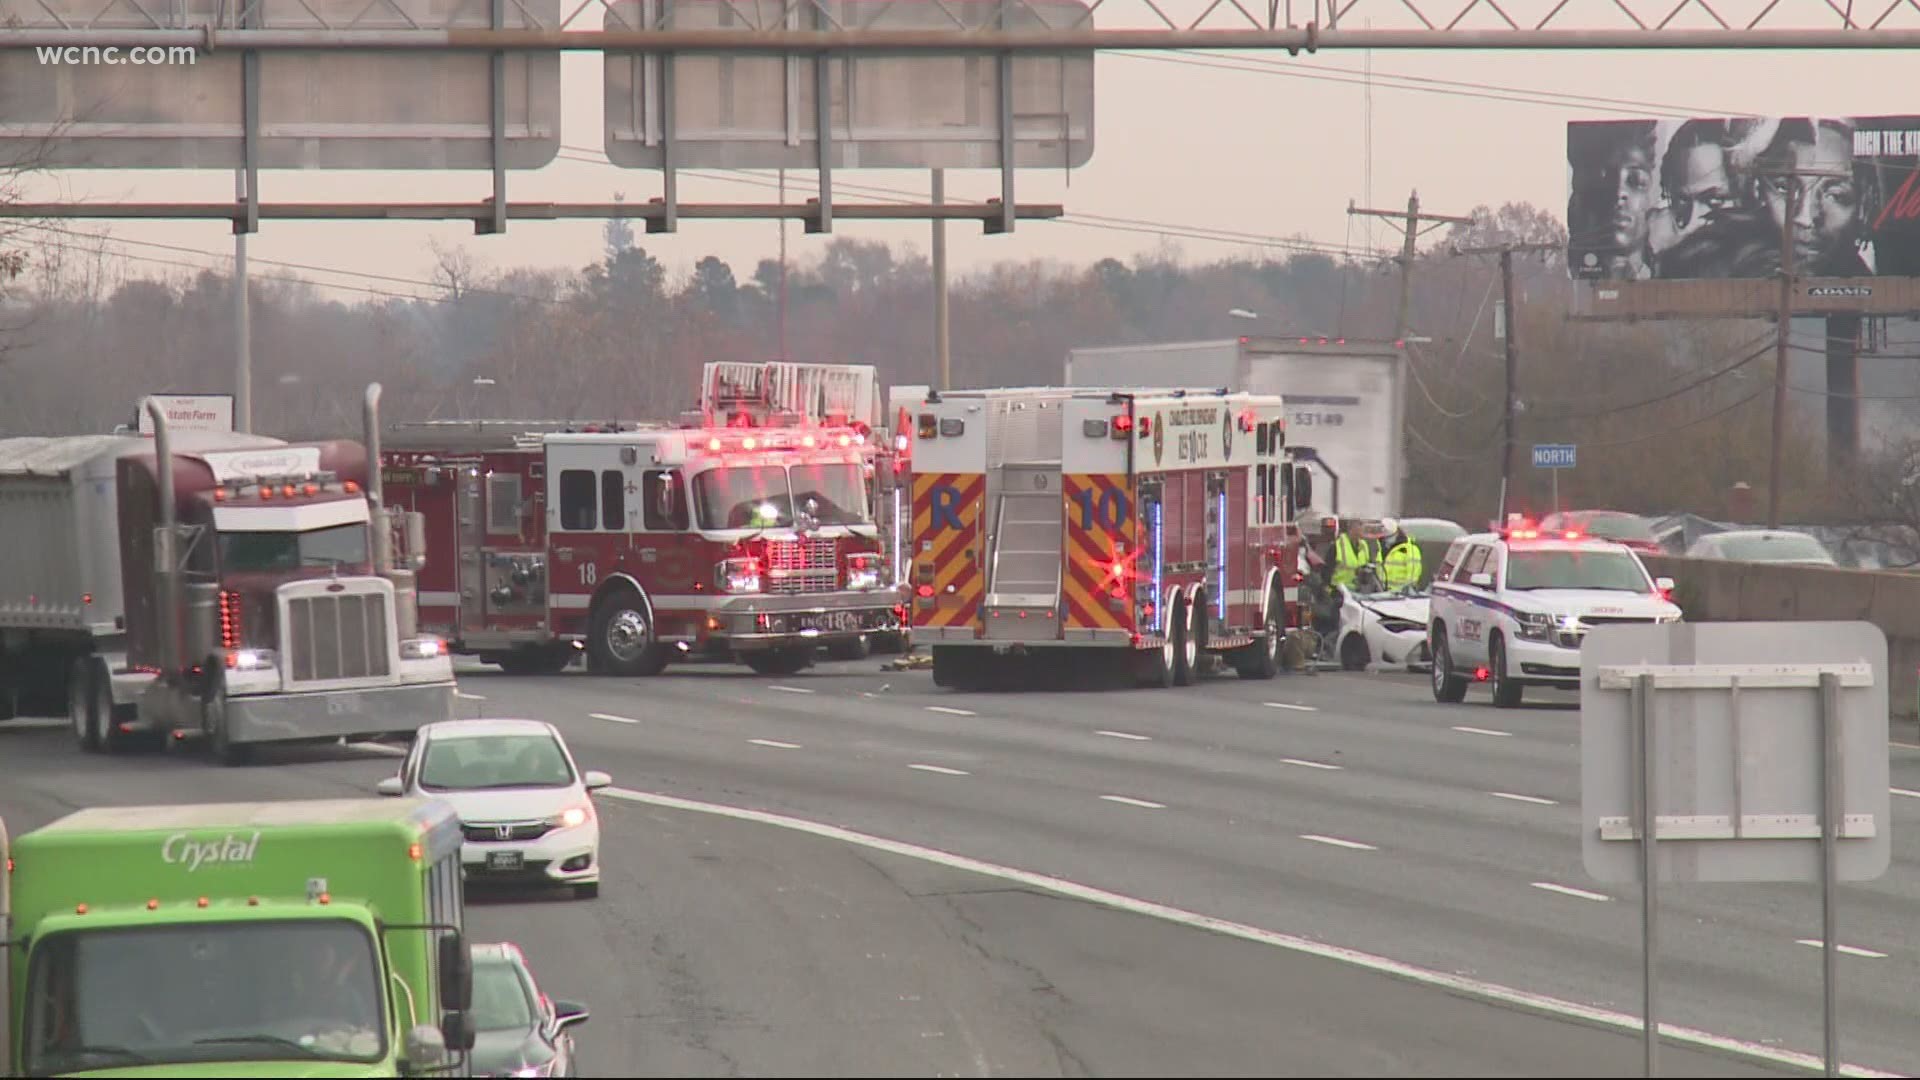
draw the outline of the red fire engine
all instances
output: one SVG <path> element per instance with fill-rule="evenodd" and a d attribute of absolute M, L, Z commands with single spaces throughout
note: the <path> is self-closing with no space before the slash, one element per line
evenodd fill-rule
<path fill-rule="evenodd" d="M 716 391 L 714 364 L 703 405 L 729 407 L 683 419 L 682 425 L 594 425 L 493 421 L 396 425 L 382 459 L 388 504 L 420 511 L 426 523 L 426 560 L 419 577 L 420 620 L 460 651 L 519 673 L 560 670 L 584 650 L 590 671 L 624 675 L 654 675 L 672 659 L 737 659 L 764 674 L 791 673 L 809 665 L 819 645 L 838 656 L 863 655 L 875 635 L 899 634 L 905 609 L 870 507 L 870 483 L 885 470 L 872 468 L 875 438 L 867 420 L 826 423 L 792 410 L 746 407 Z M 799 393 L 824 381 L 815 376 L 786 389 Z M 822 414 L 817 396 L 806 412 Z M 768 405 L 764 384 L 756 401 Z"/>
<path fill-rule="evenodd" d="M 1284 404 L 1280 396 L 1205 390 L 1023 389 L 926 392 L 913 402 L 894 397 L 912 413 L 911 609 L 915 642 L 932 646 L 935 684 L 963 688 L 982 687 L 1008 656 L 1061 648 L 1125 660 L 1145 686 L 1188 685 L 1200 674 L 1202 654 L 1216 654 L 1245 678 L 1272 678 L 1279 668 L 1279 648 L 1287 628 L 1299 625 L 1300 535 L 1294 524 L 1297 507 L 1310 500 L 1310 478 L 1285 455 Z"/>

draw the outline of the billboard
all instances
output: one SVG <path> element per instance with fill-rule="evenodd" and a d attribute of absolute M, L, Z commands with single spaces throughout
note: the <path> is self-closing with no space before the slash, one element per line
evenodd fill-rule
<path fill-rule="evenodd" d="M 1772 279 L 1781 267 L 1781 241 L 1790 209 L 1792 213 L 1794 273 L 1805 278 L 1920 277 L 1920 116 L 1817 117 L 1695 118 L 1680 120 L 1575 121 L 1567 125 L 1569 266 L 1571 277 L 1586 281 Z"/>
<path fill-rule="evenodd" d="M 233 396 L 225 394 L 158 394 L 152 395 L 160 405 L 167 419 L 169 430 L 175 432 L 184 430 L 222 432 L 233 432 Z M 144 407 L 136 406 L 138 433 L 144 436 L 154 435 L 152 417 Z"/>

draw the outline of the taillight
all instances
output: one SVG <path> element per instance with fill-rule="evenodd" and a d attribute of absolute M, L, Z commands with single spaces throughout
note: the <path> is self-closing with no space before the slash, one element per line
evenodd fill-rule
<path fill-rule="evenodd" d="M 924 598 L 932 598 L 935 594 L 935 589 L 933 585 L 929 584 L 922 584 L 917 587 L 916 592 L 919 597 Z"/>
<path fill-rule="evenodd" d="M 240 598 L 238 594 L 232 591 L 222 590 L 219 595 L 219 610 L 222 647 L 228 649 L 237 648 L 240 642 L 241 625 Z"/>

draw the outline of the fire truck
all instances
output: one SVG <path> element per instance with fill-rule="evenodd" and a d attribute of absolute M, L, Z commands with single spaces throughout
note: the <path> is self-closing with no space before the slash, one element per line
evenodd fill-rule
<path fill-rule="evenodd" d="M 518 673 L 557 672 L 584 652 L 590 672 L 636 676 L 657 674 L 672 660 L 737 659 L 762 674 L 787 674 L 810 665 L 819 646 L 838 658 L 864 655 L 876 636 L 900 634 L 905 616 L 902 582 L 891 574 L 872 506 L 876 479 L 893 473 L 875 467 L 874 399 L 863 410 L 841 409 L 822 386 L 841 382 L 821 365 L 767 365 L 744 387 L 724 365 L 708 365 L 701 409 L 673 424 L 464 421 L 396 425 L 390 432 L 382 474 L 389 502 L 424 515 L 426 559 L 419 576 L 420 623 L 440 633 L 454 650 Z"/>
<path fill-rule="evenodd" d="M 917 402 L 894 400 L 911 411 L 911 541 L 912 627 L 916 643 L 931 645 L 935 684 L 962 689 L 983 688 L 1021 658 L 1075 651 L 1088 660 L 1122 661 L 1143 686 L 1192 684 L 1212 654 L 1247 678 L 1272 678 L 1278 671 L 1281 640 L 1299 622 L 1300 542 L 1296 512 L 1311 499 L 1309 474 L 1285 455 L 1285 408 L 1282 397 L 1201 389 L 1017 388 L 924 393 Z"/>

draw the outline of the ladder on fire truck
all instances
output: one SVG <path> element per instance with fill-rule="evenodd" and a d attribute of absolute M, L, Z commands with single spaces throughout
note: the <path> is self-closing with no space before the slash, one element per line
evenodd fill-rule
<path fill-rule="evenodd" d="M 700 409 L 716 423 L 726 423 L 726 418 L 744 413 L 763 424 L 774 414 L 787 413 L 813 423 L 861 424 L 870 431 L 881 422 L 877 369 L 870 365 L 856 365 L 773 362 L 714 361 L 704 365 Z"/>

